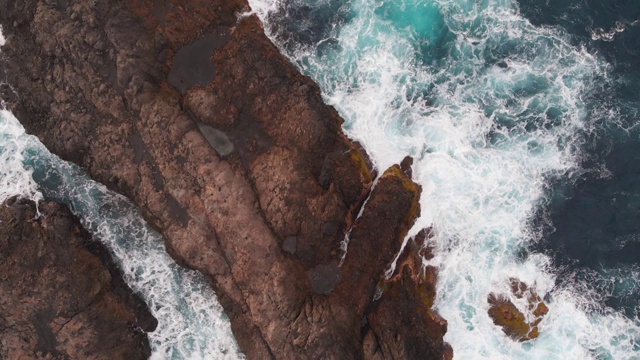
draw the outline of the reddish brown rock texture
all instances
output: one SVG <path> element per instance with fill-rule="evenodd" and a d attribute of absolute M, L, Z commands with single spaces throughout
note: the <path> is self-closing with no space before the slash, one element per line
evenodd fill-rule
<path fill-rule="evenodd" d="M 41 203 L 39 207 L 43 215 L 36 218 L 35 204 L 16 200 L 0 205 L 0 359 L 148 359 L 150 350 L 147 338 L 140 326 L 144 327 L 147 332 L 155 329 L 155 322 L 142 302 L 133 296 L 116 272 L 110 272 L 100 258 L 106 256 L 106 250 L 99 249 L 100 257 L 88 250 L 88 246 L 98 251 L 99 244 L 90 244 L 88 234 L 82 230 L 67 210 L 52 202 Z"/>
<path fill-rule="evenodd" d="M 524 283 L 516 279 L 510 279 L 511 291 L 518 299 L 526 299 L 528 305 L 527 309 L 531 314 L 534 320 L 528 321 L 524 314 L 509 300 L 504 296 L 493 294 L 489 295 L 488 300 L 490 307 L 488 313 L 496 325 L 500 326 L 507 335 L 517 341 L 526 341 L 534 339 L 539 336 L 539 331 L 538 326 L 544 317 L 548 312 L 548 308 L 537 293 L 531 288 Z"/>
<path fill-rule="evenodd" d="M 208 275 L 230 319 L 240 347 L 250 359 L 281 358 L 363 359 L 363 328 L 378 283 L 418 213 L 419 189 L 399 166 L 385 172 L 370 195 L 375 176 L 363 150 L 341 133 L 342 120 L 334 109 L 323 103 L 318 86 L 298 72 L 266 37 L 255 15 L 237 21 L 235 12 L 249 9 L 245 1 L 101 1 L 97 2 L 0 0 L 0 22 L 6 25 L 7 45 L 3 48 L 9 81 L 19 95 L 11 107 L 30 133 L 36 134 L 51 151 L 86 168 L 93 178 L 128 196 L 140 207 L 146 219 L 165 236 L 168 251 L 178 262 Z M 349 251 L 340 267 L 340 243 L 352 228 Z M 370 196 L 361 218 L 355 219 L 366 197 Z M 427 306 L 414 302 L 410 306 Z"/>
<path fill-rule="evenodd" d="M 366 359 L 450 359 L 454 356 L 451 347 L 443 341 L 443 337 L 447 330 L 447 322 L 432 309 L 436 293 L 437 270 L 432 266 L 422 267 L 423 259 L 428 260 L 432 257 L 430 248 L 425 245 L 425 240 L 432 235 L 431 229 L 425 229 L 409 241 L 404 251 L 398 260 L 394 274 L 390 279 L 383 281 L 380 286 L 383 290 L 381 301 L 372 303 L 373 309 L 368 316 L 369 326 L 365 334 L 364 345 Z"/>

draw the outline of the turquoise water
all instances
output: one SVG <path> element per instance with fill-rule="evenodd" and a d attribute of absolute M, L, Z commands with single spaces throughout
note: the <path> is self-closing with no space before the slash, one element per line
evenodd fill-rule
<path fill-rule="evenodd" d="M 519 2 L 505 0 L 465 1 L 461 0 L 397 1 L 347 0 L 251 0 L 252 9 L 262 18 L 266 31 L 289 59 L 321 86 L 326 102 L 332 105 L 344 116 L 346 133 L 362 143 L 381 170 L 409 155 L 414 157 L 414 179 L 422 185 L 422 215 L 411 233 L 432 225 L 435 230 L 435 258 L 428 263 L 439 267 L 438 296 L 435 307 L 450 325 L 446 339 L 451 344 L 458 359 L 640 359 L 640 321 L 608 300 L 625 297 L 636 285 L 636 269 L 624 268 L 559 267 L 568 261 L 568 254 L 547 247 L 560 213 L 569 218 L 573 214 L 562 210 L 576 187 L 589 177 L 604 179 L 611 173 L 596 143 L 613 132 L 628 129 L 629 121 L 622 114 L 622 105 L 610 93 L 619 80 L 616 67 L 594 47 L 577 38 L 559 24 L 531 23 L 521 11 Z M 494 325 L 487 314 L 487 296 L 492 292 L 508 294 L 508 278 L 515 277 L 535 287 L 548 303 L 550 311 L 540 325 L 541 338 L 525 343 L 512 342 Z M 528 316 L 532 316 L 522 301 L 511 299 Z M 534 2 L 529 10 L 542 11 Z"/>
<path fill-rule="evenodd" d="M 187 270 L 177 265 L 166 252 L 163 237 L 146 224 L 138 210 L 128 199 L 91 180 L 80 168 L 53 155 L 33 136 L 27 135 L 17 119 L 8 111 L 0 110 L 0 203 L 9 197 L 17 195 L 37 201 L 44 198 L 54 200 L 67 205 L 97 241 L 101 241 L 110 251 L 123 273 L 124 279 L 133 291 L 140 295 L 158 322 L 157 330 L 148 334 L 152 351 L 152 359 L 236 359 L 243 358 L 232 335 L 229 322 L 207 280 L 197 272 Z"/>

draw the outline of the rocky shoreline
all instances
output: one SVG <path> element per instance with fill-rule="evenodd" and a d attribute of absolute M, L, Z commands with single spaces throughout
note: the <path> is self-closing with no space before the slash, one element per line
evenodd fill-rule
<path fill-rule="evenodd" d="M 164 235 L 169 253 L 180 263 L 208 275 L 228 316 L 238 343 L 249 359 L 283 358 L 372 359 L 450 358 L 451 353 L 442 340 L 447 322 L 431 310 L 435 276 L 423 273 L 415 263 L 403 262 L 393 283 L 386 284 L 382 277 L 419 212 L 420 187 L 411 181 L 409 165 L 388 168 L 378 179 L 362 148 L 341 133 L 342 120 L 335 110 L 323 103 L 318 86 L 298 72 L 266 37 L 256 16 L 236 17 L 249 9 L 245 1 L 152 1 L 140 0 L 87 2 L 31 0 L 0 0 L 0 18 L 7 40 L 2 57 L 11 89 L 3 89 L 2 96 L 29 132 L 36 135 L 54 153 L 85 168 L 93 178 L 134 200 L 149 223 Z M 346 233 L 349 237 L 348 253 L 342 262 L 340 249 Z"/>

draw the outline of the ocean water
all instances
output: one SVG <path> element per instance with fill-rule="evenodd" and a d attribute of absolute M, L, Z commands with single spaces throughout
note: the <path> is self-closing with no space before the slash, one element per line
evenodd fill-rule
<path fill-rule="evenodd" d="M 554 227 L 546 229 L 547 237 L 536 249 L 553 254 L 556 265 L 564 267 L 564 274 L 597 284 L 602 303 L 622 311 L 629 317 L 638 319 L 640 307 L 640 178 L 640 146 L 638 85 L 640 81 L 640 3 L 633 1 L 621 1 L 605 2 L 589 0 L 585 1 L 570 1 L 554 4 L 542 4 L 532 1 L 521 1 L 521 10 L 533 23 L 550 26 L 561 26 L 571 33 L 574 42 L 584 44 L 591 52 L 600 54 L 611 66 L 610 75 L 612 79 L 605 92 L 598 94 L 598 100 L 615 117 L 615 121 L 601 124 L 598 134 L 585 147 L 606 170 L 605 174 L 594 172 L 586 173 L 573 188 L 554 188 L 548 213 L 551 217 Z"/>
<path fill-rule="evenodd" d="M 0 204 L 11 196 L 19 196 L 37 201 L 44 199 L 54 200 L 67 205 L 97 241 L 101 241 L 109 250 L 122 271 L 124 279 L 131 289 L 141 296 L 158 322 L 157 330 L 148 334 L 152 351 L 151 359 L 162 360 L 204 359 L 244 359 L 231 332 L 230 324 L 209 283 L 200 273 L 188 270 L 177 265 L 166 252 L 162 236 L 146 224 L 137 208 L 126 198 L 109 190 L 103 185 L 93 181 L 82 169 L 51 154 L 35 136 L 26 134 L 23 127 L 11 112 L 0 109 Z M 6 43 L 0 29 L 0 46 Z M 0 101 L 0 108 L 6 105 Z"/>
<path fill-rule="evenodd" d="M 453 347 L 456 359 L 640 359 L 640 322 L 638 318 L 640 237 L 640 142 L 637 131 L 639 46 L 637 2 L 575 0 L 563 2 L 496 0 L 249 0 L 253 10 L 262 20 L 267 34 L 296 66 L 320 85 L 326 102 L 332 105 L 345 117 L 344 131 L 362 143 L 381 170 L 409 155 L 414 157 L 414 179 L 423 186 L 421 216 L 409 235 L 432 225 L 436 235 L 432 242 L 436 257 L 428 262 L 440 269 L 435 307 L 449 323 L 446 339 Z M 540 338 L 522 343 L 512 341 L 489 319 L 487 297 L 492 292 L 509 295 L 509 278 L 517 278 L 534 287 L 549 305 L 549 312 L 540 325 Z M 524 302 L 510 298 L 528 318 L 532 315 Z"/>

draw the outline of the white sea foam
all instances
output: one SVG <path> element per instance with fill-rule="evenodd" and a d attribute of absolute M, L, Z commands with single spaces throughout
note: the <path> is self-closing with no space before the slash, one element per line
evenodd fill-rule
<path fill-rule="evenodd" d="M 1 110 L 0 115 L 0 202 L 10 196 L 19 195 L 37 201 L 45 197 L 65 203 L 80 218 L 84 226 L 111 251 L 124 274 L 124 279 L 131 288 L 142 297 L 158 321 L 158 329 L 148 334 L 152 349 L 152 359 L 236 359 L 243 358 L 232 335 L 229 322 L 207 280 L 197 272 L 187 270 L 177 265 L 166 252 L 162 237 L 145 223 L 137 209 L 125 198 L 108 190 L 102 185 L 93 181 L 77 166 L 63 161 L 51 153 L 33 136 L 27 135 L 17 119 L 9 111 Z"/>
<path fill-rule="evenodd" d="M 3 34 L 3 29 L 1 25 L 0 26 L 0 47 L 5 45 L 6 41 L 6 40 Z"/>
<path fill-rule="evenodd" d="M 590 29 L 591 36 L 592 40 L 599 40 L 609 42 L 614 41 L 617 35 L 625 31 L 629 27 L 633 26 L 637 26 L 640 22 L 639 20 L 631 22 L 621 21 L 616 21 L 614 25 L 608 30 L 601 28 Z"/>
<path fill-rule="evenodd" d="M 4 121 L 5 117 L 12 116 L 7 110 L 0 110 L 0 203 L 2 203 L 11 197 L 16 196 L 32 199 L 36 202 L 43 199 L 42 194 L 32 177 L 32 170 L 25 170 L 23 150 L 28 148 L 29 140 L 25 138 L 23 127 L 16 126 L 10 121 Z"/>
<path fill-rule="evenodd" d="M 336 107 L 345 119 L 346 133 L 364 144 L 377 166 L 383 169 L 409 155 L 414 157 L 414 179 L 423 186 L 421 201 L 422 215 L 411 233 L 432 224 L 435 229 L 435 258 L 429 262 L 439 268 L 436 308 L 449 322 L 446 340 L 452 344 L 457 359 L 638 359 L 640 329 L 637 324 L 620 314 L 598 306 L 595 294 L 578 290 L 577 284 L 558 285 L 548 256 L 538 254 L 521 257 L 526 246 L 539 239 L 530 223 L 537 209 L 544 204 L 549 178 L 576 179 L 580 174 L 581 145 L 586 134 L 593 129 L 596 117 L 583 102 L 586 96 L 606 78 L 606 64 L 584 50 L 571 45 L 559 29 L 535 27 L 519 15 L 514 1 L 429 1 L 425 2 L 356 0 L 346 2 L 354 16 L 343 25 L 335 27 L 327 39 L 315 44 L 294 44 L 287 32 L 275 33 L 274 23 L 286 15 L 287 6 L 323 7 L 327 2 L 304 1 L 253 0 L 249 3 L 262 20 L 268 34 L 287 56 L 322 87 L 326 102 Z M 508 294 L 512 276 L 536 287 L 539 294 L 547 297 L 550 311 L 540 325 L 541 338 L 525 343 L 513 342 L 489 319 L 487 297 L 492 292 Z M 510 298 L 528 317 L 532 316 L 522 300 Z M 439 33 L 445 27 L 450 34 Z"/>
<path fill-rule="evenodd" d="M 616 35 L 625 31 L 625 26 L 621 22 L 617 22 L 616 25 L 609 30 L 608 31 L 602 28 L 597 28 L 590 31 L 591 33 L 592 40 L 600 40 L 610 42 L 614 40 Z"/>

